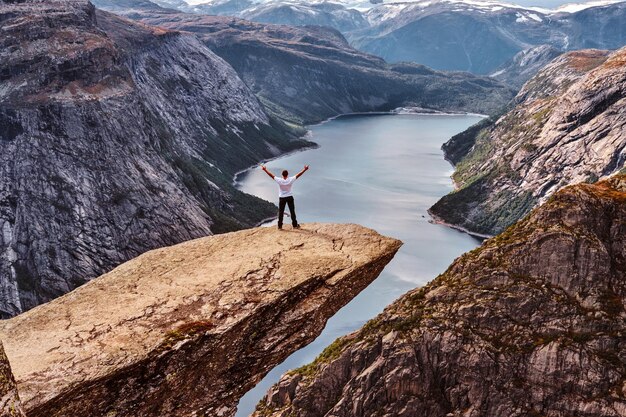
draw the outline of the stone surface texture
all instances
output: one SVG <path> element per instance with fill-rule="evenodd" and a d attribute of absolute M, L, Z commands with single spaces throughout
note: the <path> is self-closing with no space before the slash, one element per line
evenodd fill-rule
<path fill-rule="evenodd" d="M 259 228 L 198 239 L 145 253 L 64 296 L 0 323 L 0 332 L 17 381 L 23 403 L 29 417 L 232 416 L 239 398 L 269 371 L 294 351 L 312 341 L 322 330 L 328 318 L 374 280 L 400 247 L 400 242 L 357 225 L 310 224 L 298 229 Z"/>
<path fill-rule="evenodd" d="M 16 385 L 15 379 L 12 373 L 11 367 L 3 347 L 2 343 L 0 343 L 0 417 L 25 417 L 21 404 Z"/>
<path fill-rule="evenodd" d="M 562 53 L 562 51 L 548 44 L 544 44 L 519 51 L 513 58 L 506 62 L 492 73 L 491 76 L 512 87 L 518 90 L 540 70 L 550 63 L 558 56 Z"/>

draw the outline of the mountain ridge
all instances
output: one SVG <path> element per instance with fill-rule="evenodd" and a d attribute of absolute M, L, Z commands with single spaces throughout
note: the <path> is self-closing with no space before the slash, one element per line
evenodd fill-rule
<path fill-rule="evenodd" d="M 607 6 L 594 7 L 571 13 L 547 13 L 543 11 L 491 4 L 477 5 L 468 4 L 458 7 L 453 3 L 440 2 L 430 3 L 426 2 L 424 7 L 409 4 L 394 11 L 395 15 L 371 27 L 351 32 L 348 36 L 352 44 L 359 49 L 379 55 L 391 62 L 408 60 L 425 64 L 437 69 L 464 70 L 479 74 L 490 74 L 520 51 L 543 44 L 548 44 L 562 51 L 593 48 L 600 49 L 618 49 L 626 44 L 626 32 L 621 24 L 626 17 L 626 3 L 618 3 Z M 399 7 L 390 4 L 390 8 Z"/>
<path fill-rule="evenodd" d="M 411 106 L 450 111 L 462 111 L 488 113 L 500 107 L 510 99 L 512 91 L 492 79 L 456 72 L 445 73 L 410 63 L 390 65 L 378 57 L 358 51 L 350 47 L 338 31 L 315 26 L 293 27 L 257 23 L 231 17 L 191 14 L 158 8 L 129 8 L 124 11 L 110 6 L 111 1 L 104 2 L 96 4 L 146 24 L 195 34 L 212 50 L 232 65 L 250 89 L 254 91 L 269 112 L 291 123 L 315 123 L 343 113 L 374 111 L 388 111 L 400 107 Z"/>
<path fill-rule="evenodd" d="M 327 3 L 319 1 L 217 1 L 193 5 L 164 1 L 160 4 L 187 12 L 226 15 L 252 20 L 297 26 L 305 24 L 326 25 L 341 31 L 356 48 L 382 57 L 391 63 L 406 61 L 416 62 L 438 70 L 460 70 L 485 75 L 494 72 L 521 51 L 547 44 L 561 51 L 592 48 L 601 49 L 618 49 L 626 44 L 626 32 L 621 24 L 626 16 L 626 3 L 620 1 L 592 2 L 585 4 L 571 4 L 555 9 L 519 5 L 503 2 L 443 0 L 435 1 L 363 2 L 332 2 L 334 8 L 321 11 Z M 362 19 L 355 17 L 360 13 Z"/>

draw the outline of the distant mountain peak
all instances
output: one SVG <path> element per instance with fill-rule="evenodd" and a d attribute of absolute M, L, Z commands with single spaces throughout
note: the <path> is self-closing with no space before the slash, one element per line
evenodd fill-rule
<path fill-rule="evenodd" d="M 482 0 L 380 0 L 376 1 L 366 0 L 243 0 L 163 0 L 169 2 L 184 2 L 190 5 L 203 5 L 218 6 L 237 3 L 249 7 L 254 7 L 274 5 L 291 5 L 295 7 L 302 7 L 319 4 L 334 4 L 364 12 L 383 7 L 392 7 L 401 9 L 409 6 L 414 7 L 427 7 L 438 4 L 456 4 L 489 11 L 498 11 L 502 8 L 532 10 L 546 14 L 559 13 L 574 13 L 589 8 L 609 5 L 623 2 L 623 0 L 598 0 L 576 3 L 568 3 L 555 8 L 550 8 L 535 6 L 523 6 L 513 2 Z"/>

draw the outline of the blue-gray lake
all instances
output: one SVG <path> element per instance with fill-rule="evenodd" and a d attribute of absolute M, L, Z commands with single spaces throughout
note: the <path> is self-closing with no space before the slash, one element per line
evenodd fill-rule
<path fill-rule="evenodd" d="M 374 229 L 383 234 L 401 239 L 405 244 L 377 280 L 329 320 L 323 333 L 311 344 L 293 354 L 283 363 L 275 368 L 252 390 L 240 400 L 237 417 L 249 416 L 269 387 L 287 371 L 310 362 L 327 346 L 338 337 L 356 330 L 404 293 L 431 280 L 444 270 L 456 257 L 480 244 L 479 240 L 456 230 L 429 222 L 428 208 L 453 188 L 450 178 L 453 168 L 444 158 L 440 147 L 447 139 L 482 119 L 474 115 L 361 115 L 345 116 L 311 127 L 313 141 L 320 145 L 318 148 L 292 154 L 269 162 L 267 167 L 278 176 L 284 168 L 294 175 L 307 163 L 311 169 L 297 180 L 293 188 L 298 219 L 300 223 L 314 222 L 357 223 Z M 277 203 L 277 184 L 258 168 L 246 172 L 238 176 L 238 186 L 243 191 Z M 290 220 L 285 218 L 285 229 L 290 229 Z"/>

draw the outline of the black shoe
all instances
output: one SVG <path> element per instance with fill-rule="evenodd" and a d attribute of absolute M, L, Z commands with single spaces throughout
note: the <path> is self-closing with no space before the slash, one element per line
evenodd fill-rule
<path fill-rule="evenodd" d="M 292 227 L 295 229 L 300 229 L 300 225 L 298 224 L 297 224 Z"/>
<path fill-rule="evenodd" d="M 282 226 L 280 224 L 278 227 L 278 230 L 282 230 Z"/>

